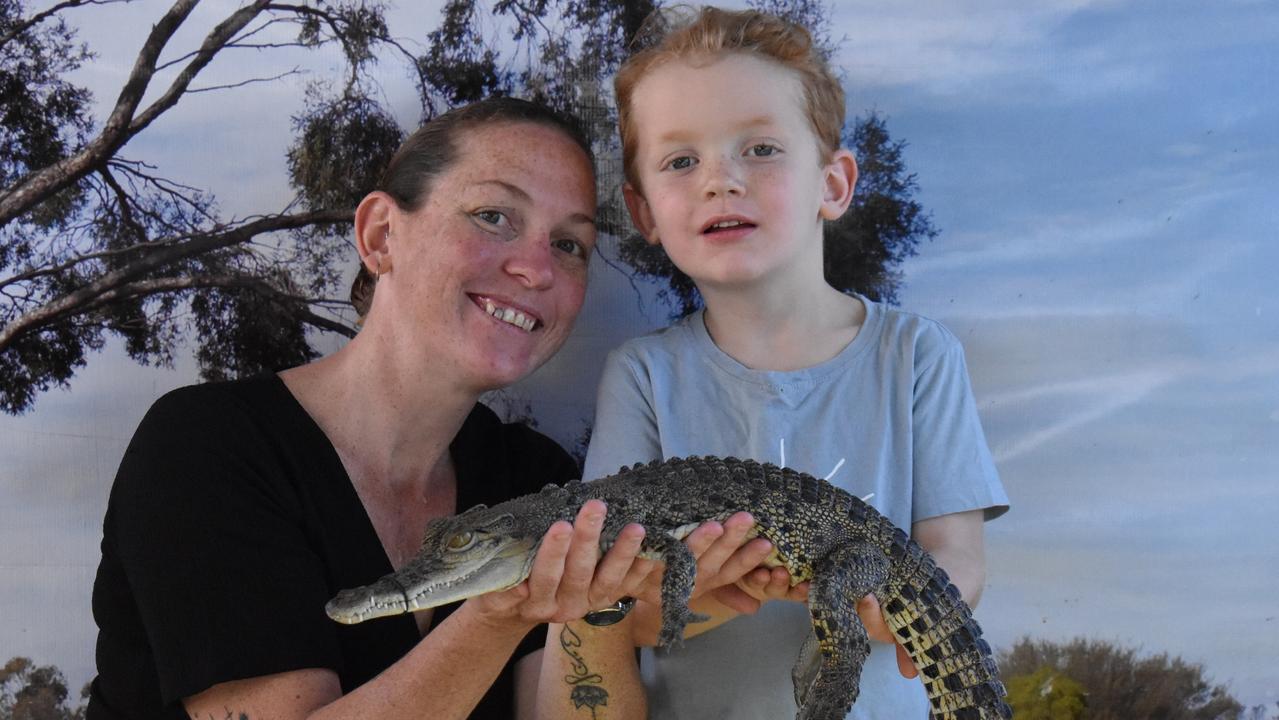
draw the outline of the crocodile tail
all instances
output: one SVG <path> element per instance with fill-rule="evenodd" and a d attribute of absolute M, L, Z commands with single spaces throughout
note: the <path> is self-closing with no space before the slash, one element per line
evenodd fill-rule
<path fill-rule="evenodd" d="M 979 720 L 1012 718 L 1011 708 L 1003 701 L 1005 693 L 991 649 L 982 637 L 982 632 L 970 609 L 946 574 L 924 550 L 902 534 L 894 534 L 890 555 L 895 571 L 886 592 L 887 599 L 882 605 L 887 622 L 911 657 L 923 677 L 929 699 L 931 720 Z"/>

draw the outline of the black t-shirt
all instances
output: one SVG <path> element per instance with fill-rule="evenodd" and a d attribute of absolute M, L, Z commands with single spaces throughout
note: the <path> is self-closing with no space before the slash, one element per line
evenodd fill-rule
<path fill-rule="evenodd" d="M 407 653 L 421 639 L 412 616 L 404 615 L 347 626 L 328 619 L 323 605 L 341 589 L 368 584 L 393 569 L 332 444 L 275 375 L 255 379 L 182 388 L 159 399 L 143 419 L 126 452 L 113 485 L 104 522 L 103 552 L 93 592 L 93 611 L 98 626 L 97 669 L 88 707 L 88 718 L 187 718 L 180 700 L 221 682 L 306 668 L 330 668 L 339 674 L 344 693 L 366 682 Z M 477 404 L 450 446 L 457 476 L 459 509 L 500 502 L 578 476 L 576 464 L 557 444 L 522 425 L 501 423 L 489 409 Z M 513 663 L 544 644 L 545 631 L 530 632 L 471 718 L 509 718 L 513 712 Z M 436 608 L 431 626 L 438 625 L 457 605 Z"/>

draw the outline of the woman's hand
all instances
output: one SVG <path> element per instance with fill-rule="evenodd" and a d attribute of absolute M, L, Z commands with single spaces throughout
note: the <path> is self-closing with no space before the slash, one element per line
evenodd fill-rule
<path fill-rule="evenodd" d="M 558 521 L 549 528 L 536 555 L 528 578 L 518 585 L 505 591 L 488 594 L 472 599 L 489 618 L 529 625 L 547 622 L 566 622 L 580 618 L 590 611 L 614 604 L 622 597 L 636 594 L 657 563 L 637 556 L 646 531 L 637 523 L 625 526 L 608 552 L 600 559 L 599 542 L 606 511 L 605 502 L 592 499 L 583 505 L 573 523 Z"/>

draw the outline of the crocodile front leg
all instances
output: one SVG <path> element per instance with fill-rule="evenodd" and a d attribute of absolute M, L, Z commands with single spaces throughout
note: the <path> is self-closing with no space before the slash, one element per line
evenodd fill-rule
<path fill-rule="evenodd" d="M 688 606 L 696 576 L 696 558 L 682 541 L 664 533 L 652 533 L 644 540 L 643 555 L 659 557 L 665 564 L 661 584 L 661 613 L 662 621 L 657 644 L 664 649 L 672 647 L 676 642 L 682 642 L 684 628 L 687 623 L 705 621 L 708 617 L 692 612 Z"/>
<path fill-rule="evenodd" d="M 796 702 L 799 709 L 796 720 L 842 720 L 859 694 L 859 679 L 864 662 L 870 651 L 869 637 L 856 611 L 858 600 L 883 586 L 888 572 L 888 560 L 880 550 L 866 543 L 841 546 L 814 564 L 814 574 L 808 600 L 814 635 L 805 644 L 793 673 Z"/>

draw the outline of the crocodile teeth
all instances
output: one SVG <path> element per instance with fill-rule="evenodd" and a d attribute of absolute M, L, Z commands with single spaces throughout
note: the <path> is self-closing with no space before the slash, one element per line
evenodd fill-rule
<path fill-rule="evenodd" d="M 486 298 L 485 301 L 485 311 L 496 318 L 530 332 L 534 329 L 537 321 L 533 318 L 526 315 L 520 311 L 495 305 L 492 301 Z"/>

